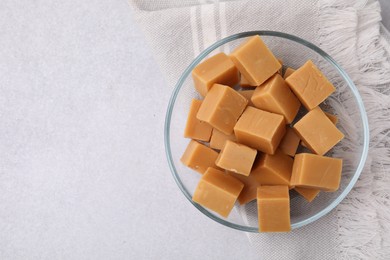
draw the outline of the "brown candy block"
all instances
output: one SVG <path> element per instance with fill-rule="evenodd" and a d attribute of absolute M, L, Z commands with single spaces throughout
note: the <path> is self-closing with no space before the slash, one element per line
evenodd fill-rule
<path fill-rule="evenodd" d="M 196 171 L 202 174 L 210 167 L 216 167 L 215 162 L 218 156 L 218 153 L 212 149 L 196 141 L 191 140 L 182 156 L 180 160 L 183 164 Z"/>
<path fill-rule="evenodd" d="M 258 219 L 259 221 L 259 232 L 286 232 L 291 230 L 290 215 L 290 208 L 289 191 L 288 186 L 259 186 L 257 193 Z"/>
<path fill-rule="evenodd" d="M 245 185 L 235 178 L 219 170 L 212 168 L 208 168 L 206 172 L 203 175 L 197 186 L 193 196 L 193 201 L 207 208 L 216 212 L 224 217 L 228 217 L 240 193 L 244 186 Z"/>
<path fill-rule="evenodd" d="M 316 107 L 326 99 L 330 95 L 335 91 L 335 88 L 316 66 L 314 64 L 310 59 L 305 64 L 290 75 L 286 79 L 287 84 L 288 84 L 294 93 L 305 107 L 309 110 L 311 110 Z"/>
<path fill-rule="evenodd" d="M 234 141 L 227 140 L 216 161 L 216 165 L 221 168 L 226 170 L 247 176 L 250 174 L 255 158 L 256 158 L 257 150 L 244 145 L 233 142 Z"/>
<path fill-rule="evenodd" d="M 212 88 L 207 94 L 201 105 L 197 114 L 197 118 L 202 121 L 206 122 L 212 126 L 225 134 L 229 135 L 233 133 L 233 129 L 238 119 L 246 107 L 248 102 L 246 98 L 241 95 L 233 89 L 225 85 L 215 84 Z"/>
<path fill-rule="evenodd" d="M 293 163 L 293 159 L 289 156 L 285 154 L 278 149 L 274 155 L 262 154 L 259 158 L 255 163 L 252 170 L 251 175 L 262 185 L 290 185 L 290 181 L 292 170 Z"/>
<path fill-rule="evenodd" d="M 323 155 L 327 152 L 340 141 L 344 138 L 343 134 L 332 122 L 319 107 L 317 107 L 310 111 L 293 126 L 295 130 L 302 140 L 308 147 L 310 149 L 316 153 L 316 154 Z"/>
<path fill-rule="evenodd" d="M 243 113 L 234 127 L 234 132 L 237 138 L 238 142 L 266 153 L 270 154 L 274 153 L 286 131 L 285 125 L 285 121 L 283 116 L 278 114 L 272 113 L 248 106 Z"/>
<path fill-rule="evenodd" d="M 195 99 L 193 99 L 191 103 L 190 110 L 188 114 L 187 121 L 184 133 L 184 137 L 208 142 L 210 139 L 212 128 L 210 125 L 197 119 L 196 115 L 202 103 L 202 101 Z"/>
<path fill-rule="evenodd" d="M 284 80 L 278 73 L 271 77 L 271 78 L 261 85 L 257 87 L 251 98 L 254 105 L 258 108 L 266 111 L 275 113 L 283 115 L 285 119 L 288 124 L 292 122 L 297 114 L 301 105 L 299 101 L 291 91 L 287 85 Z"/>
<path fill-rule="evenodd" d="M 282 66 L 276 58 L 262 40 L 259 36 L 251 36 L 247 41 L 243 43 L 234 50 L 230 55 L 232 60 L 240 72 L 248 81 L 251 86 L 258 86 L 264 82 L 279 70 Z"/>
<path fill-rule="evenodd" d="M 292 173 L 291 180 L 291 185 L 298 187 L 308 188 L 321 190 L 328 191 L 336 191 L 339 187 L 341 177 L 342 165 L 342 159 L 328 157 L 312 154 L 305 153 L 301 153 L 296 155 L 294 160 Z"/>
<path fill-rule="evenodd" d="M 215 83 L 226 85 L 232 87 L 236 85 L 239 81 L 239 75 L 238 71 L 236 67 L 230 58 L 224 53 L 219 53 L 205 60 L 194 68 L 192 72 L 192 75 L 195 87 L 199 94 L 205 97 L 207 93 Z"/>

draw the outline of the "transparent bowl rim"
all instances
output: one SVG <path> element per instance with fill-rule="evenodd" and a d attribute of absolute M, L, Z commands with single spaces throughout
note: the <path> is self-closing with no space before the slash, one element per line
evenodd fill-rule
<path fill-rule="evenodd" d="M 164 129 L 164 138 L 165 150 L 169 166 L 175 181 L 180 189 L 188 200 L 201 212 L 210 218 L 221 224 L 231 228 L 247 232 L 258 233 L 258 228 L 236 224 L 228 221 L 213 214 L 198 204 L 192 201 L 191 195 L 182 182 L 175 167 L 172 156 L 170 142 L 170 127 L 173 108 L 178 94 L 184 82 L 190 74 L 193 68 L 210 53 L 222 45 L 235 40 L 246 37 L 255 35 L 266 36 L 272 36 L 290 40 L 305 46 L 309 48 L 321 56 L 331 64 L 339 72 L 350 88 L 357 102 L 363 125 L 363 151 L 356 171 L 351 180 L 345 189 L 334 201 L 321 211 L 311 217 L 291 225 L 292 229 L 302 227 L 320 218 L 328 213 L 333 209 L 344 199 L 354 186 L 362 171 L 367 157 L 369 144 L 369 130 L 368 121 L 364 105 L 358 90 L 351 79 L 344 70 L 331 56 L 315 45 L 294 35 L 275 31 L 248 31 L 231 35 L 216 42 L 210 46 L 197 56 L 185 70 L 179 79 L 170 98 L 166 114 Z"/>

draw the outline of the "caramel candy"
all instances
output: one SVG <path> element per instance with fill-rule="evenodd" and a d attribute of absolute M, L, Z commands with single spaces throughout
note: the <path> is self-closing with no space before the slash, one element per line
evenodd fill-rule
<path fill-rule="evenodd" d="M 187 121 L 184 133 L 184 137 L 208 142 L 210 139 L 212 128 L 210 125 L 197 119 L 196 115 L 202 103 L 202 101 L 196 99 L 192 99 L 191 105 L 189 113 L 187 119 Z"/>
<path fill-rule="evenodd" d="M 317 154 L 323 155 L 327 152 L 341 140 L 345 137 L 330 120 L 319 107 L 317 107 L 310 111 L 301 119 L 294 125 L 294 129 L 307 146 L 313 151 Z"/>
<path fill-rule="evenodd" d="M 207 208 L 216 212 L 224 217 L 227 217 L 231 211 L 240 193 L 244 186 L 245 185 L 235 178 L 219 170 L 212 168 L 208 168 L 206 172 L 203 175 L 197 186 L 193 196 L 193 201 Z"/>
<path fill-rule="evenodd" d="M 285 117 L 286 123 L 291 123 L 294 119 L 298 112 L 301 105 L 299 101 L 291 91 L 287 85 L 284 80 L 279 74 L 275 74 L 274 76 L 258 87 L 256 89 L 251 98 L 252 102 L 256 107 L 266 111 L 275 113 L 283 115 Z"/>
<path fill-rule="evenodd" d="M 295 155 L 300 142 L 300 138 L 299 137 L 292 128 L 288 127 L 287 128 L 286 133 L 281 141 L 279 145 L 279 149 L 284 153 L 290 156 L 294 157 Z"/>
<path fill-rule="evenodd" d="M 285 121 L 283 116 L 278 114 L 272 113 L 248 106 L 243 113 L 234 127 L 234 132 L 239 143 L 241 143 L 266 153 L 270 154 L 274 153 L 286 131 L 285 125 Z"/>
<path fill-rule="evenodd" d="M 293 163 L 293 159 L 289 156 L 285 154 L 278 149 L 274 155 L 262 154 L 259 159 L 254 165 L 251 174 L 261 185 L 290 185 L 290 181 L 292 170 Z"/>
<path fill-rule="evenodd" d="M 208 167 L 216 167 L 215 162 L 218 156 L 218 153 L 210 148 L 196 141 L 191 140 L 186 149 L 180 160 L 183 164 L 192 169 L 202 174 L 206 171 Z"/>
<path fill-rule="evenodd" d="M 233 142 L 234 141 L 227 140 L 224 147 L 218 157 L 216 161 L 217 166 L 226 170 L 247 176 L 249 175 L 257 153 L 257 150 L 251 148 L 247 146 Z"/>
<path fill-rule="evenodd" d="M 295 72 L 295 70 L 289 67 L 288 67 L 285 72 L 283 78 L 285 79 L 289 76 L 294 72 Z"/>
<path fill-rule="evenodd" d="M 239 81 L 239 74 L 237 69 L 234 64 L 228 56 L 224 53 L 219 53 L 205 60 L 199 64 L 193 69 L 192 74 L 193 79 L 196 90 L 204 97 L 213 85 L 215 83 L 226 85 L 232 87 L 236 85 Z"/>
<path fill-rule="evenodd" d="M 229 135 L 233 132 L 233 128 L 237 121 L 240 116 L 244 110 L 248 102 L 247 99 L 231 88 L 225 85 L 215 84 L 208 93 L 203 101 L 197 114 L 197 118 L 202 121 L 206 122 L 212 126 L 225 134 Z"/>
<path fill-rule="evenodd" d="M 296 155 L 294 160 L 292 173 L 291 180 L 291 184 L 298 187 L 309 188 L 327 191 L 336 191 L 339 187 L 341 177 L 342 167 L 342 159 L 328 157 L 312 154 L 305 153 L 301 153 Z"/>
<path fill-rule="evenodd" d="M 249 81 L 243 76 L 241 74 L 240 82 L 240 86 L 244 88 L 249 87 L 256 87 L 252 85 L 251 85 Z"/>
<path fill-rule="evenodd" d="M 335 115 L 331 114 L 327 112 L 324 112 L 325 115 L 331 120 L 334 125 L 336 125 L 338 121 L 338 117 Z M 301 142 L 302 146 L 303 146 L 307 148 L 309 147 L 304 143 L 304 141 Z"/>
<path fill-rule="evenodd" d="M 288 77 L 286 79 L 287 83 L 304 106 L 309 110 L 311 110 L 317 106 L 327 98 L 331 94 L 335 91 L 335 88 L 322 73 L 313 63 L 310 59 L 303 66 L 298 69 Z"/>
<path fill-rule="evenodd" d="M 244 185 L 244 187 L 240 194 L 238 198 L 239 203 L 242 205 L 246 204 L 256 199 L 257 195 L 257 188 L 261 185 L 251 173 L 249 176 L 244 176 L 244 175 L 231 172 L 227 173 L 231 175 L 242 182 Z"/>
<path fill-rule="evenodd" d="M 238 93 L 239 93 L 243 96 L 248 100 L 248 105 L 250 106 L 254 106 L 254 105 L 251 100 L 251 98 L 255 90 L 239 90 Z"/>
<path fill-rule="evenodd" d="M 210 141 L 210 147 L 214 149 L 220 150 L 224 147 L 225 143 L 227 140 L 236 141 L 236 138 L 234 134 L 228 135 L 225 134 L 216 129 L 213 129 Z"/>
<path fill-rule="evenodd" d="M 251 86 L 258 86 L 264 82 L 279 70 L 282 66 L 265 44 L 259 36 L 252 36 L 245 42 L 236 48 L 230 55 L 232 60 L 240 72 L 248 81 Z"/>
<path fill-rule="evenodd" d="M 259 186 L 257 192 L 257 205 L 258 209 L 259 231 L 262 232 L 286 232 L 291 230 L 290 215 L 290 209 L 289 190 L 287 186 Z"/>
<path fill-rule="evenodd" d="M 307 188 L 297 187 L 294 188 L 294 189 L 309 202 L 310 202 L 319 194 L 320 190 Z"/>

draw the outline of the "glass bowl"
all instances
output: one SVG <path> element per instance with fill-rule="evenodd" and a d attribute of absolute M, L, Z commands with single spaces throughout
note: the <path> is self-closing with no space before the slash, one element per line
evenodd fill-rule
<path fill-rule="evenodd" d="M 343 168 L 340 188 L 335 192 L 322 192 L 310 203 L 294 192 L 290 191 L 291 205 L 291 221 L 292 229 L 299 228 L 316 220 L 328 213 L 340 203 L 350 191 L 356 182 L 364 166 L 368 151 L 369 135 L 368 121 L 363 103 L 358 91 L 354 84 L 343 69 L 327 54 L 315 45 L 295 36 L 283 33 L 271 31 L 250 31 L 229 36 L 215 43 L 202 52 L 184 71 L 177 83 L 170 100 L 167 111 L 165 125 L 165 149 L 169 165 L 175 180 L 184 195 L 197 209 L 210 218 L 226 226 L 248 232 L 258 232 L 257 209 L 256 200 L 242 206 L 237 203 L 228 218 L 224 218 L 192 201 L 192 195 L 201 176 L 202 175 L 181 164 L 180 159 L 189 141 L 183 135 L 190 104 L 192 98 L 201 98 L 194 88 L 191 73 L 194 67 L 208 57 L 220 51 L 230 52 L 248 37 L 258 34 L 272 51 L 276 57 L 282 59 L 284 67 L 298 68 L 310 59 L 315 63 L 335 86 L 337 90 L 320 106 L 323 110 L 337 115 L 339 119 L 338 127 L 346 137 L 330 151 L 325 155 L 343 158 Z"/>

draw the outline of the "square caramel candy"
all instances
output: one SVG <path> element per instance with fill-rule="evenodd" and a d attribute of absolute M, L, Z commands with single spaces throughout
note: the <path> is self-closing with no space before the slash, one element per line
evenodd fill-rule
<path fill-rule="evenodd" d="M 239 143 L 241 143 L 258 150 L 269 154 L 273 154 L 278 146 L 281 140 L 284 135 L 286 130 L 284 117 L 278 114 L 272 113 L 248 106 L 243 113 L 239 119 L 234 127 L 234 132 Z"/>
<path fill-rule="evenodd" d="M 284 153 L 292 157 L 296 156 L 295 155 L 300 142 L 300 139 L 293 129 L 288 126 L 287 127 L 286 133 L 284 136 L 279 145 L 279 149 Z"/>
<path fill-rule="evenodd" d="M 292 122 L 297 114 L 301 105 L 299 101 L 292 92 L 284 80 L 278 73 L 271 77 L 271 78 L 261 85 L 257 87 L 251 98 L 252 103 L 258 108 L 266 111 L 275 113 L 283 115 L 285 119 L 288 124 Z"/>
<path fill-rule="evenodd" d="M 244 145 L 233 142 L 234 141 L 227 140 L 216 161 L 216 165 L 221 168 L 226 170 L 247 176 L 250 174 L 253 164 L 257 154 L 257 150 Z"/>
<path fill-rule="evenodd" d="M 221 171 L 213 168 L 208 168 L 200 180 L 195 190 L 193 197 L 193 201 L 205 207 L 216 212 L 224 217 L 228 217 L 240 193 L 244 186 L 244 184 L 232 176 Z"/>
<path fill-rule="evenodd" d="M 218 153 L 212 149 L 196 141 L 191 140 L 181 158 L 181 162 L 188 167 L 202 174 L 210 167 L 216 167 L 215 162 L 218 156 Z"/>
<path fill-rule="evenodd" d="M 223 133 L 227 135 L 232 134 L 234 126 L 247 105 L 248 102 L 246 98 L 241 95 L 236 91 L 228 86 L 217 84 L 215 84 L 207 94 L 201 105 L 197 114 L 198 119 L 205 122 L 209 124 Z"/>
<path fill-rule="evenodd" d="M 252 85 L 251 85 L 249 81 L 243 76 L 241 74 L 240 82 L 240 86 L 244 88 L 251 87 L 257 87 Z M 281 67 L 278 71 L 278 72 L 281 76 L 282 73 L 283 67 L 283 61 L 281 59 L 277 59 L 281 65 Z"/>
<path fill-rule="evenodd" d="M 311 110 L 316 107 L 326 99 L 330 95 L 335 91 L 335 87 L 332 84 L 313 63 L 310 59 L 305 64 L 290 75 L 286 79 L 287 83 L 306 109 Z"/>
<path fill-rule="evenodd" d="M 291 157 L 285 154 L 278 149 L 274 155 L 266 154 L 262 154 L 256 162 L 253 167 L 252 171 L 250 175 L 254 177 L 261 185 L 290 185 L 290 180 L 292 172 L 293 160 Z"/>
<path fill-rule="evenodd" d="M 328 157 L 312 154 L 305 153 L 301 153 L 296 155 L 294 159 L 292 174 L 291 179 L 291 185 L 298 187 L 308 188 L 321 190 L 326 191 L 336 191 L 339 187 L 341 177 L 342 167 L 342 159 Z"/>
<path fill-rule="evenodd" d="M 238 90 L 238 94 L 239 93 L 243 96 L 248 100 L 248 105 L 250 106 L 254 106 L 254 105 L 251 100 L 251 98 L 255 90 L 254 89 L 252 90 Z"/>
<path fill-rule="evenodd" d="M 319 194 L 320 190 L 307 188 L 299 187 L 295 187 L 294 190 L 307 200 L 309 202 L 313 201 L 315 197 Z"/>
<path fill-rule="evenodd" d="M 283 76 L 284 80 L 285 79 L 290 76 L 294 71 L 295 73 L 295 70 L 289 67 L 288 67 L 285 72 Z"/>
<path fill-rule="evenodd" d="M 258 86 L 264 82 L 279 70 L 282 66 L 277 59 L 272 53 L 259 36 L 251 36 L 247 41 L 243 43 L 234 50 L 230 55 L 232 60 L 240 72 L 247 80 L 251 86 Z"/>
<path fill-rule="evenodd" d="M 338 118 L 337 116 L 327 112 L 323 111 L 325 115 L 329 118 L 334 125 L 336 125 L 338 122 Z M 303 146 L 307 148 L 309 147 L 304 143 L 304 141 L 301 142 L 302 146 Z"/>
<path fill-rule="evenodd" d="M 210 145 L 211 148 L 215 149 L 220 150 L 224 147 L 225 143 L 227 140 L 236 141 L 236 138 L 234 134 L 227 135 L 216 129 L 213 129 L 209 145 Z"/>
<path fill-rule="evenodd" d="M 235 86 L 239 81 L 239 75 L 238 71 L 236 67 L 230 58 L 224 53 L 219 53 L 205 60 L 194 68 L 192 72 L 193 81 L 196 89 L 200 95 L 205 96 L 212 86 L 216 83 L 230 86 L 231 87 Z"/>
<path fill-rule="evenodd" d="M 255 177 L 251 174 L 248 176 L 246 176 L 232 172 L 227 173 L 231 175 L 242 182 L 244 185 L 244 187 L 240 194 L 238 198 L 240 205 L 243 205 L 248 203 L 256 199 L 257 195 L 257 189 L 260 185 L 260 184 Z"/>
<path fill-rule="evenodd" d="M 202 103 L 202 101 L 195 99 L 193 99 L 191 103 L 190 110 L 187 119 L 187 121 L 184 133 L 184 137 L 208 142 L 210 140 L 212 129 L 212 127 L 208 124 L 197 119 L 196 115 Z"/>
<path fill-rule="evenodd" d="M 295 130 L 307 147 L 317 154 L 323 155 L 327 152 L 333 147 L 340 141 L 344 138 L 343 134 L 333 123 L 318 106 L 316 108 L 310 111 L 293 126 Z"/>
<path fill-rule="evenodd" d="M 258 210 L 259 232 L 287 232 L 291 230 L 290 213 L 290 204 L 289 191 L 288 186 L 259 186 L 257 192 L 257 204 Z"/>

